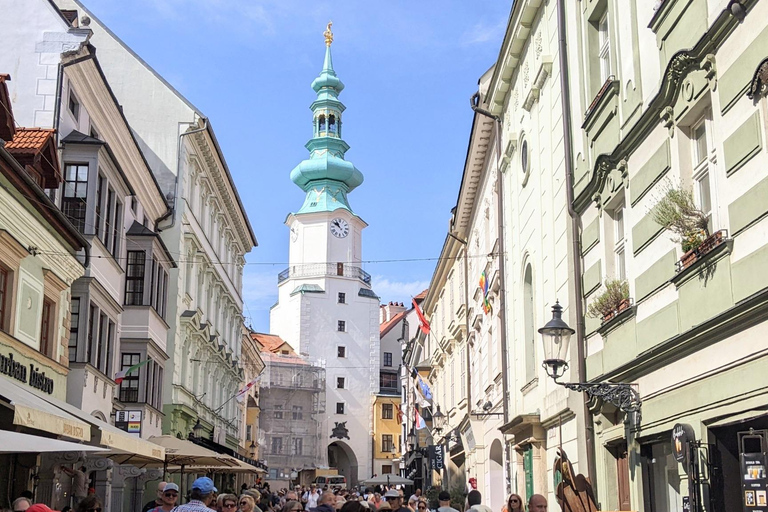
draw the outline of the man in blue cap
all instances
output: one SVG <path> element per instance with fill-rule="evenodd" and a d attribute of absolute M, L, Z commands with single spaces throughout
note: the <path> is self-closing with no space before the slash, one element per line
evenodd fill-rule
<path fill-rule="evenodd" d="M 210 506 L 213 500 L 214 493 L 218 492 L 212 480 L 207 477 L 200 477 L 195 480 L 191 486 L 190 501 L 186 504 L 176 507 L 176 512 L 213 512 Z"/>

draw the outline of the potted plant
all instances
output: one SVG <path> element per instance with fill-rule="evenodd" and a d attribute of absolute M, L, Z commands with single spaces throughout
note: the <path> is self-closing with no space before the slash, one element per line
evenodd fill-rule
<path fill-rule="evenodd" d="M 602 323 L 608 322 L 631 305 L 631 301 L 629 297 L 629 286 L 627 280 L 611 279 L 605 280 L 605 290 L 592 301 L 587 310 L 587 315 L 593 318 L 602 318 Z"/>
<path fill-rule="evenodd" d="M 676 235 L 674 240 L 680 244 L 684 253 L 680 260 L 682 268 L 686 268 L 696 261 L 699 257 L 718 245 L 722 238 L 722 232 L 710 237 L 707 215 L 700 209 L 696 205 L 691 191 L 680 186 L 668 187 L 666 192 L 651 210 L 651 214 L 655 222 Z"/>

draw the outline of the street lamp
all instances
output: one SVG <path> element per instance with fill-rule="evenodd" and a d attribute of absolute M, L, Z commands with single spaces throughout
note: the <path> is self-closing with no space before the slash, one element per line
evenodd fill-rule
<path fill-rule="evenodd" d="M 200 422 L 199 417 L 198 417 L 196 422 L 192 429 L 192 434 L 194 438 L 199 439 L 202 437 L 203 430 L 204 430 L 202 425 Z"/>
<path fill-rule="evenodd" d="M 416 436 L 412 428 L 409 433 L 407 438 L 409 447 L 409 451 L 412 452 L 414 451 L 416 443 Z"/>
<path fill-rule="evenodd" d="M 252 439 L 251 442 L 249 446 L 250 452 L 250 457 L 253 458 L 255 457 L 256 449 L 256 444 Z"/>
<path fill-rule="evenodd" d="M 440 410 L 439 405 L 436 405 L 436 411 L 432 414 L 432 418 L 433 430 L 439 435 L 442 431 L 443 427 L 445 423 L 446 417 Z"/>
<path fill-rule="evenodd" d="M 615 406 L 625 413 L 640 413 L 642 402 L 638 392 L 628 383 L 588 383 L 584 382 L 570 383 L 558 382 L 569 366 L 566 359 L 571 337 L 575 332 L 562 318 L 562 308 L 557 300 L 552 309 L 552 319 L 543 327 L 538 330 L 542 337 L 545 358 L 543 364 L 547 374 L 558 384 L 568 389 L 579 392 L 585 392 L 592 398 L 598 398 Z"/>

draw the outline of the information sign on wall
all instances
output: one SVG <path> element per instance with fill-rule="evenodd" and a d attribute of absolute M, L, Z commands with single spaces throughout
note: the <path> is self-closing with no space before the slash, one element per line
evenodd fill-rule
<path fill-rule="evenodd" d="M 116 427 L 140 438 L 141 433 L 142 411 L 138 411 L 117 411 L 116 415 L 115 424 Z"/>

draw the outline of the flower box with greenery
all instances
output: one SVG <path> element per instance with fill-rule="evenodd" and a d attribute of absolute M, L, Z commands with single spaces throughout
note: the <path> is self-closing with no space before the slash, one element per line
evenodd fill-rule
<path fill-rule="evenodd" d="M 719 231 L 713 234 L 709 233 L 707 214 L 697 207 L 694 201 L 692 192 L 680 186 L 669 186 L 664 194 L 650 212 L 655 222 L 676 235 L 675 241 L 680 243 L 684 253 L 677 266 L 679 272 L 687 268 L 700 258 L 722 243 L 724 231 Z"/>
<path fill-rule="evenodd" d="M 611 279 L 605 280 L 605 290 L 592 301 L 587 310 L 587 315 L 593 318 L 601 318 L 603 324 L 607 323 L 632 305 L 629 296 L 629 286 L 627 280 Z"/>

